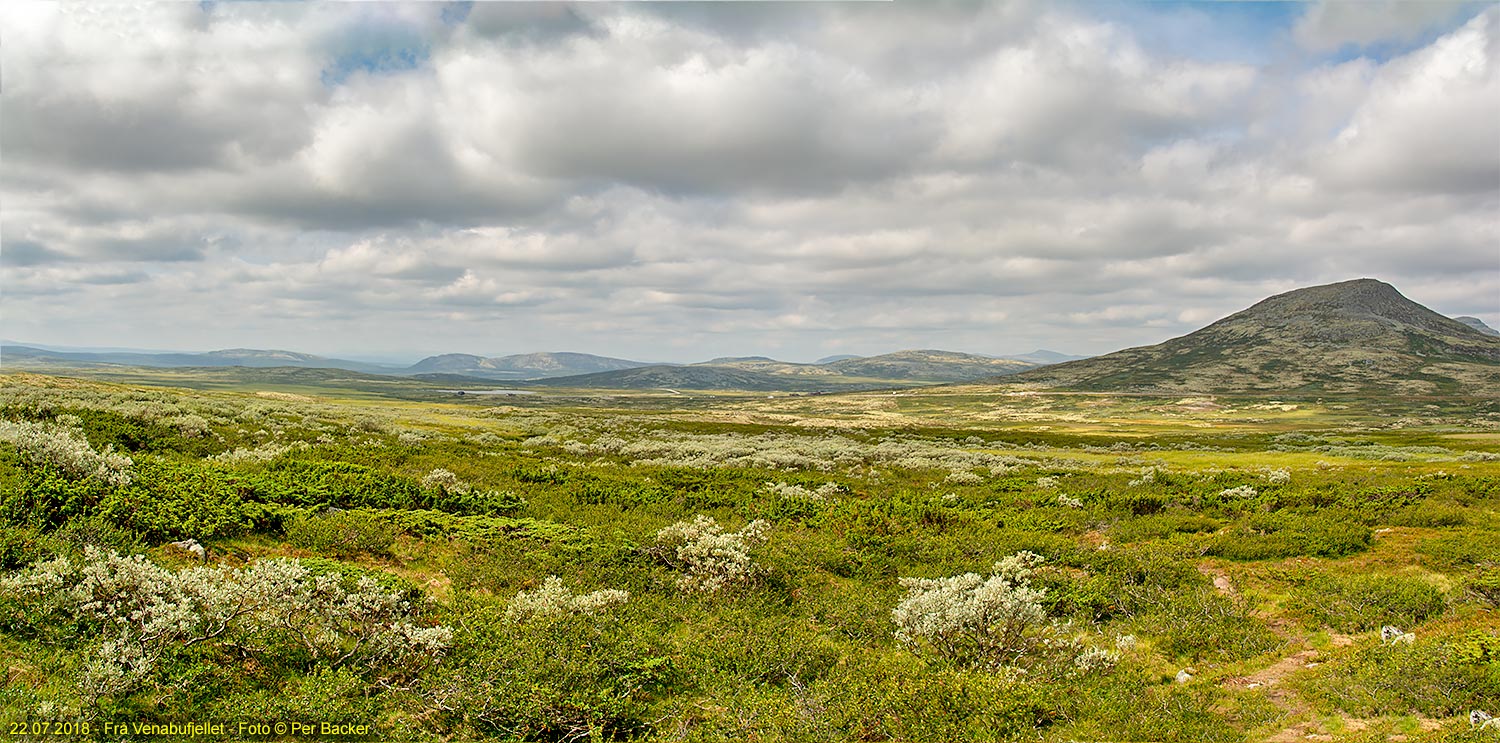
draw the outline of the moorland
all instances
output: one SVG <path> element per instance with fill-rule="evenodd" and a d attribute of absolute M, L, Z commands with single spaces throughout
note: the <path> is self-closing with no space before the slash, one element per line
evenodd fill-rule
<path fill-rule="evenodd" d="M 7 683 L 0 691 L 1 725 L 30 721 L 306 719 L 373 724 L 382 739 L 897 740 L 1289 740 L 1323 734 L 1342 740 L 1482 740 L 1465 718 L 1500 689 L 1500 407 L 1494 399 L 1178 397 L 964 387 L 809 396 L 556 392 L 499 400 L 406 389 L 395 395 L 264 381 L 205 390 L 17 373 L 2 377 L 5 442 L 0 452 L 5 588 L 0 604 Z M 1002 615 L 973 620 L 982 595 L 1000 596 Z M 1381 641 L 1386 624 L 1412 634 L 1409 643 Z M 170 543 L 191 539 L 205 547 L 205 560 Z"/>
<path fill-rule="evenodd" d="M 749 390 L 604 389 L 546 384 L 523 396 L 457 395 L 451 380 L 377 376 L 333 369 L 94 367 L 0 372 L 0 728 L 20 737 L 155 740 L 105 723 L 225 724 L 194 739 L 337 739 L 241 729 L 269 721 L 330 722 L 377 740 L 1136 741 L 1495 740 L 1474 712 L 1500 713 L 1500 398 L 1485 384 L 1495 340 L 1396 303 L 1396 316 L 1371 325 L 1369 301 L 1339 304 L 1342 331 L 1370 344 L 1377 324 L 1406 339 L 1373 365 L 1353 356 L 1313 369 L 1309 343 L 1328 343 L 1332 321 L 1303 323 L 1306 307 L 1247 331 L 1242 314 L 1208 335 L 1244 350 L 1247 337 L 1284 344 L 1283 361 L 1191 343 L 1121 353 L 981 382 L 811 394 Z M 1050 383 L 1059 377 L 1128 380 L 1115 389 Z M 1197 387 L 1235 372 L 1254 381 L 1222 392 Z M 1299 383 L 1268 391 L 1267 376 L 1291 369 Z"/>

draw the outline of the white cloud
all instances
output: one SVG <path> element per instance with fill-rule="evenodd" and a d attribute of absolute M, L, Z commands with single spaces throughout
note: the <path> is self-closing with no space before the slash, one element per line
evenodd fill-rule
<path fill-rule="evenodd" d="M 0 5 L 6 79 L 0 266 L 7 338 L 159 347 L 290 346 L 315 351 L 517 351 L 566 348 L 648 358 L 694 358 L 775 349 L 794 358 L 925 346 L 998 353 L 1045 347 L 1089 353 L 1160 340 L 1294 286 L 1375 275 L 1451 314 L 1475 314 L 1499 326 L 1500 163 L 1499 11 L 1446 22 L 1432 42 L 1391 59 L 1310 60 L 1289 42 L 1324 48 L 1398 36 L 1407 6 L 1377 9 L 1378 21 L 1353 27 L 1338 6 L 1312 8 L 1268 45 L 1262 66 L 1191 58 L 1146 47 L 1135 29 L 1078 5 L 1019 3 L 691 6 L 476 4 L 467 23 L 447 25 L 438 6 L 269 4 L 106 6 Z M 398 70 L 364 58 L 397 43 Z"/>
<path fill-rule="evenodd" d="M 1365 0 L 1361 2 L 1342 0 L 1320 0 L 1309 7 L 1294 26 L 1293 34 L 1298 43 L 1310 49 L 1321 51 L 1336 50 L 1348 44 L 1365 46 L 1385 41 L 1408 41 L 1448 21 L 1476 3 L 1453 0 Z"/>
<path fill-rule="evenodd" d="M 1500 60 L 1500 8 L 1492 8 L 1427 47 L 1387 63 L 1370 81 L 1368 92 L 1348 122 L 1318 155 L 1321 173 L 1337 188 L 1397 188 L 1423 192 L 1493 192 L 1500 184 Z"/>

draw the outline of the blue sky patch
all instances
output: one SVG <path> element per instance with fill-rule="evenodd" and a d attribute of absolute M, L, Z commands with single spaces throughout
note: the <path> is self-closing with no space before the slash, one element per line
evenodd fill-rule
<path fill-rule="evenodd" d="M 371 74 L 394 74 L 418 68 L 430 59 L 431 45 L 417 30 L 405 24 L 386 22 L 356 24 L 330 44 L 330 63 L 322 70 L 321 79 L 324 85 L 332 87 L 342 84 L 352 76 L 362 73 Z"/>

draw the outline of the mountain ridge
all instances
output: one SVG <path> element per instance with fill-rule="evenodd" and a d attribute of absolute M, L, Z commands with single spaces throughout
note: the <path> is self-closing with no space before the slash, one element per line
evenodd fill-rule
<path fill-rule="evenodd" d="M 1154 345 L 1126 349 L 1105 355 L 1024 372 L 1010 380 L 1067 388 L 1177 392 L 1349 392 L 1379 390 L 1412 393 L 1500 389 L 1500 338 L 1489 337 L 1463 323 L 1437 313 L 1401 295 L 1393 286 L 1373 279 L 1359 279 L 1280 293 L 1191 333 Z"/>

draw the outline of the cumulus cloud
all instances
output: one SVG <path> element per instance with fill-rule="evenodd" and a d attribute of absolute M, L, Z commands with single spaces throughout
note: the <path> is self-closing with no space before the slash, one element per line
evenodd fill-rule
<path fill-rule="evenodd" d="M 1500 12 L 1488 6 L 1412 4 L 1318 4 L 1249 40 L 1211 8 L 1194 8 L 1190 26 L 1231 45 L 1261 44 L 1260 53 L 1232 61 L 1192 50 L 1084 3 L 730 4 L 167 4 L 84 6 L 15 2 L 0 7 L 6 76 L 0 240 L 6 335 L 40 342 L 185 347 L 278 346 L 325 352 L 509 352 L 565 348 L 652 359 L 772 352 L 795 359 L 926 346 L 1002 354 L 1042 347 L 1089 353 L 1162 340 L 1299 285 L 1376 275 L 1441 311 L 1500 322 L 1499 226 Z M 1354 46 L 1382 54 L 1324 56 Z"/>
<path fill-rule="evenodd" d="M 1293 34 L 1297 42 L 1311 49 L 1322 51 L 1336 50 L 1346 45 L 1365 46 L 1388 41 L 1408 41 L 1444 24 L 1463 12 L 1480 4 L 1451 0 L 1375 0 L 1357 3 L 1334 0 L 1321 0 L 1310 6 L 1294 27 Z"/>

